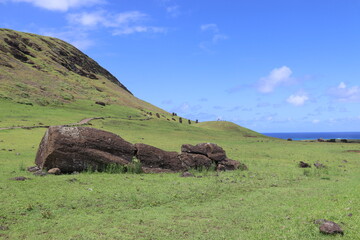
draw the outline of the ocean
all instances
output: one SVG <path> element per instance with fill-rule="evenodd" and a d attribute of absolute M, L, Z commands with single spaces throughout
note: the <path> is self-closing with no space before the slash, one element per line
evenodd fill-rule
<path fill-rule="evenodd" d="M 287 133 L 261 133 L 264 135 L 272 137 L 284 139 L 288 139 L 290 138 L 293 140 L 315 140 L 320 138 L 325 139 L 360 139 L 360 132 L 297 132 L 289 133 L 291 132 Z"/>

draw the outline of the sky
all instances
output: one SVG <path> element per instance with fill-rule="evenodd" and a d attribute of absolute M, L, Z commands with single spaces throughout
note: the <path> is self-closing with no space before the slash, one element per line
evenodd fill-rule
<path fill-rule="evenodd" d="M 229 121 L 259 132 L 327 132 L 360 131 L 360 0 L 149 0 L 0 0 L 0 27 L 60 38 L 74 45 L 107 69 L 136 96 L 165 110 L 193 120 L 206 121 L 220 120 Z"/>

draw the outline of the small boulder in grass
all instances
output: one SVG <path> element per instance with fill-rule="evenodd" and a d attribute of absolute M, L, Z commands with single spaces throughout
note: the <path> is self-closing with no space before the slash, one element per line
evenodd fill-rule
<path fill-rule="evenodd" d="M 301 168 L 311 168 L 311 165 L 302 161 L 300 161 L 299 166 Z"/>
<path fill-rule="evenodd" d="M 61 174 L 61 170 L 58 168 L 52 168 L 48 170 L 48 174 L 59 175 Z"/>
<path fill-rule="evenodd" d="M 10 179 L 10 180 L 19 181 L 23 181 L 31 179 L 23 176 L 18 176 L 20 177 L 15 177 Z"/>
<path fill-rule="evenodd" d="M 320 232 L 324 234 L 331 234 L 331 235 L 335 234 L 339 234 L 344 235 L 344 233 L 340 226 L 337 224 L 331 221 L 326 221 L 326 222 L 322 224 L 319 228 Z"/>
<path fill-rule="evenodd" d="M 9 230 L 9 227 L 0 225 L 0 229 L 1 231 L 5 231 Z"/>
<path fill-rule="evenodd" d="M 339 234 L 344 235 L 344 233 L 340 226 L 337 223 L 323 219 L 318 219 L 320 220 L 316 220 L 315 223 L 320 225 L 319 230 L 321 233 L 331 235 Z"/>

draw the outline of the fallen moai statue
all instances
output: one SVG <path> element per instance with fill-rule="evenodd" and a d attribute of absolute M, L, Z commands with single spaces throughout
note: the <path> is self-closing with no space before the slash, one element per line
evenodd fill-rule
<path fill-rule="evenodd" d="M 192 169 L 198 169 L 202 168 L 209 169 L 212 165 L 217 170 L 223 170 L 248 169 L 245 165 L 233 160 L 227 158 L 224 150 L 219 146 L 213 143 L 202 143 L 194 146 L 188 144 L 184 144 L 181 149 L 181 153 L 165 151 L 155 147 L 141 143 L 131 144 L 115 134 L 94 128 L 84 127 L 51 126 L 45 134 L 39 146 L 35 162 L 40 169 L 47 169 L 58 168 L 63 173 L 79 172 L 91 169 L 91 170 L 104 171 L 109 164 L 118 164 L 124 166 L 132 164 L 133 159 L 137 159 L 141 164 L 143 171 L 147 173 L 172 172 L 183 172 Z"/>

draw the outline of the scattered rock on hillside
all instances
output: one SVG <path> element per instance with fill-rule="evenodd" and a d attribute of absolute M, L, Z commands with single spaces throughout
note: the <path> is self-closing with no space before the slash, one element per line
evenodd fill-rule
<path fill-rule="evenodd" d="M 60 175 L 61 174 L 61 170 L 58 168 L 52 168 L 48 170 L 48 174 Z"/>
<path fill-rule="evenodd" d="M 125 165 L 130 163 L 135 153 L 135 149 L 134 146 L 120 137 L 112 133 L 92 128 L 80 127 L 50 126 L 41 142 L 37 153 L 36 160 L 36 165 L 42 169 L 60 168 L 63 173 L 70 173 L 75 171 L 79 172 L 90 168 L 93 170 L 103 170 L 109 163 L 115 163 Z"/>
<path fill-rule="evenodd" d="M 106 106 L 106 103 L 105 103 L 101 101 L 97 101 L 94 103 L 102 106 Z"/>
<path fill-rule="evenodd" d="M 1 225 L 0 224 L 0 229 L 1 231 L 5 231 L 9 230 L 9 227 Z"/>
<path fill-rule="evenodd" d="M 23 181 L 31 179 L 23 176 L 19 176 L 19 177 L 10 178 L 10 180 L 19 181 Z"/>
<path fill-rule="evenodd" d="M 311 165 L 302 161 L 300 161 L 299 166 L 301 168 L 311 168 Z"/>
<path fill-rule="evenodd" d="M 227 158 L 219 162 L 219 165 L 222 165 L 225 171 L 226 170 L 235 170 L 239 168 L 240 163 L 237 161 L 229 159 L 227 159 Z"/>
<path fill-rule="evenodd" d="M 331 234 L 329 235 L 339 234 L 343 235 L 344 233 L 340 226 L 334 222 L 330 221 L 324 220 L 323 224 L 322 222 L 319 228 L 320 232 L 324 234 Z"/>

